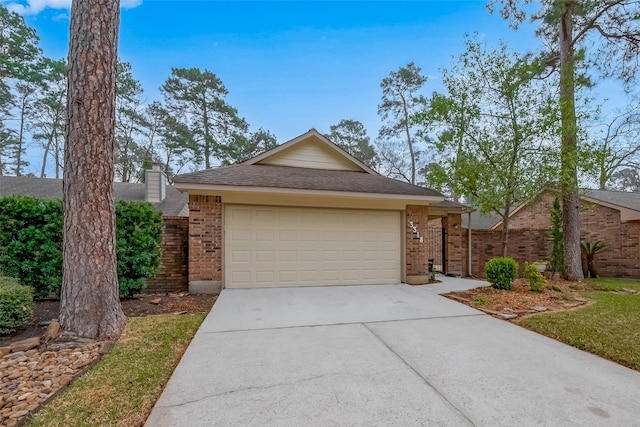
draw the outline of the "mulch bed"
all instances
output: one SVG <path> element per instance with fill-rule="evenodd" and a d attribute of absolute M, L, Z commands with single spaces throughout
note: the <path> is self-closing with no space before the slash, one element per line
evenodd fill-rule
<path fill-rule="evenodd" d="M 216 296 L 210 295 L 195 295 L 185 292 L 181 293 L 159 294 L 139 294 L 133 299 L 120 301 L 126 317 L 139 317 L 159 314 L 182 313 L 197 313 L 208 312 L 215 302 Z M 6 336 L 0 336 L 0 347 L 29 338 L 43 335 L 48 327 L 42 323 L 58 318 L 59 312 L 59 301 L 34 301 L 34 318 L 27 327 L 13 334 Z M 150 302 L 159 298 L 160 300 L 156 305 Z"/>
<path fill-rule="evenodd" d="M 589 304 L 589 300 L 581 296 L 579 292 L 588 290 L 588 286 L 583 283 L 579 283 L 560 280 L 547 280 L 547 288 L 542 292 L 531 292 L 528 282 L 523 279 L 515 279 L 512 291 L 494 289 L 490 287 L 478 288 L 466 291 L 449 293 L 444 296 L 485 312 L 499 318 L 513 320 L 542 312 L 564 311 Z M 518 317 L 511 317 L 514 313 Z"/>

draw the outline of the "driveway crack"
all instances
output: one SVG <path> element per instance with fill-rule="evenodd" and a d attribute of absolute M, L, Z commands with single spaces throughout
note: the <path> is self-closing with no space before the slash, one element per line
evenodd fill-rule
<path fill-rule="evenodd" d="M 363 323 L 362 325 L 378 340 L 393 354 L 394 354 L 399 361 L 406 366 L 426 384 L 430 388 L 439 396 L 454 410 L 467 421 L 470 425 L 475 427 L 476 425 L 466 414 L 437 389 L 434 385 L 430 383 L 428 379 L 424 376 L 403 358 L 389 345 L 372 329 L 368 325 Z"/>
<path fill-rule="evenodd" d="M 278 387 L 295 385 L 315 380 L 326 377 L 340 375 L 346 375 L 343 373 L 329 373 L 327 374 L 317 375 L 293 381 L 268 385 L 247 387 L 239 388 L 219 393 L 210 394 L 191 400 L 176 404 L 168 405 L 157 405 L 158 407 L 169 408 L 173 408 L 180 407 L 205 400 L 218 397 L 230 395 L 241 392 L 256 390 L 267 390 Z"/>

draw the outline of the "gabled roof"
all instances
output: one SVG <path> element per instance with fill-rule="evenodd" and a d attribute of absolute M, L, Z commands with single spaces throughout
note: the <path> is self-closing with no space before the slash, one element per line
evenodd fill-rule
<path fill-rule="evenodd" d="M 291 149 L 298 144 L 309 141 L 319 144 L 326 148 L 334 154 L 340 157 L 363 172 L 377 175 L 377 172 L 370 168 L 360 161 L 343 150 L 328 139 L 314 128 L 305 133 L 271 149 L 242 163 L 246 165 L 263 164 L 268 164 L 269 159 L 277 155 L 285 152 Z"/>
<path fill-rule="evenodd" d="M 12 176 L 0 176 L 0 197 L 16 195 L 27 196 L 46 199 L 62 199 L 62 180 L 58 179 L 44 178 L 40 178 L 25 176 L 18 177 Z M 185 208 L 188 202 L 188 195 L 182 193 L 171 186 L 166 186 L 166 198 L 161 202 L 152 204 L 166 216 L 180 216 L 185 215 Z M 145 183 L 130 183 L 114 182 L 115 200 L 132 201 L 145 201 Z"/>
<path fill-rule="evenodd" d="M 275 148 L 237 165 L 215 168 L 176 176 L 174 180 L 176 187 L 182 190 L 231 190 L 246 191 L 250 188 L 259 191 L 270 189 L 289 190 L 305 190 L 321 192 L 367 193 L 394 196 L 416 196 L 427 201 L 440 201 L 444 198 L 439 192 L 382 176 L 332 143 L 315 129 L 311 130 Z M 325 169 L 314 167 L 294 166 L 280 163 L 273 160 L 282 158 L 283 154 L 296 152 L 301 147 L 310 147 L 320 149 L 338 159 L 337 167 Z M 345 167 L 341 168 L 342 163 Z"/>
<path fill-rule="evenodd" d="M 256 187 L 271 188 L 281 188 L 329 191 L 356 192 L 378 194 L 415 195 L 443 198 L 440 193 L 430 189 L 417 186 L 378 175 L 354 171 L 311 169 L 284 166 L 253 164 L 242 164 L 216 168 L 177 176 L 174 180 L 178 188 L 188 189 L 190 184 L 208 184 L 214 186 Z"/>
<path fill-rule="evenodd" d="M 615 207 L 624 208 L 640 212 L 640 193 L 635 192 L 612 191 L 608 190 L 583 189 L 585 190 L 581 190 L 581 198 L 605 203 L 611 207 Z"/>
<path fill-rule="evenodd" d="M 591 189 L 579 189 L 579 198 L 584 201 L 602 205 L 620 211 L 622 222 L 640 220 L 640 193 L 636 192 L 631 192 Z M 511 211 L 510 218 L 514 215 L 543 193 L 550 190 L 546 187 L 528 201 L 520 205 Z M 495 229 L 502 225 L 502 219 L 499 219 L 490 229 Z"/>

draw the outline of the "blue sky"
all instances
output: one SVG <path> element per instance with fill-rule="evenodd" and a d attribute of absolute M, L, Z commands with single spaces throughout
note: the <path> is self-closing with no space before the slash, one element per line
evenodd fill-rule
<path fill-rule="evenodd" d="M 380 82 L 389 72 L 413 60 L 429 78 L 424 94 L 440 89 L 439 68 L 448 65 L 463 49 L 464 34 L 478 31 L 489 46 L 496 45 L 501 38 L 516 50 L 531 50 L 538 46 L 531 29 L 526 27 L 516 32 L 497 16 L 487 13 L 484 1 L 328 1 L 314 2 L 292 1 L 187 1 L 127 0 L 121 15 L 120 57 L 132 64 L 134 76 L 142 82 L 149 101 L 161 98 L 159 87 L 169 75 L 171 67 L 204 67 L 218 75 L 229 89 L 228 100 L 250 124 L 253 130 L 262 127 L 275 133 L 281 143 L 313 127 L 323 132 L 344 118 L 362 120 L 374 140 L 381 123 L 376 110 L 381 97 Z M 56 58 L 66 57 L 68 40 L 68 0 L 32 0 L 16 2 L 27 7 L 25 17 L 29 25 L 36 28 L 46 55 Z"/>

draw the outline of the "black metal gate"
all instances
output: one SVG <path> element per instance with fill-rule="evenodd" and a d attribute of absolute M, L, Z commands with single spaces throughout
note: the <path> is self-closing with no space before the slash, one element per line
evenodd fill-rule
<path fill-rule="evenodd" d="M 429 267 L 440 273 L 446 273 L 445 269 L 446 261 L 446 229 L 438 227 L 429 227 L 427 230 L 426 242 L 428 246 L 427 252 L 428 254 Z"/>

